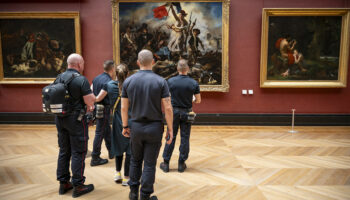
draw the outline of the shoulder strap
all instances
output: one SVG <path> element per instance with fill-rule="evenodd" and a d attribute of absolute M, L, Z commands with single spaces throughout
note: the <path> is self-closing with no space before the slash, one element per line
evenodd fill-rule
<path fill-rule="evenodd" d="M 120 100 L 120 96 L 119 95 L 114 105 L 113 110 L 113 115 L 114 115 L 116 108 Z"/>
<path fill-rule="evenodd" d="M 61 79 L 61 77 L 63 73 L 59 74 L 58 74 L 56 78 L 52 84 L 55 84 L 61 82 L 62 77 Z"/>
<path fill-rule="evenodd" d="M 63 82 L 66 88 L 67 88 L 68 84 L 76 77 L 80 76 L 81 75 L 77 73 L 73 73 L 71 77 L 66 81 Z"/>

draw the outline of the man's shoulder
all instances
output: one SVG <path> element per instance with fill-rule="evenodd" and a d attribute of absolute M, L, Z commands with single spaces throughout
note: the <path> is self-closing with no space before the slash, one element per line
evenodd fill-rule
<path fill-rule="evenodd" d="M 187 78 L 194 84 L 198 84 L 198 82 L 192 78 L 190 77 Z"/>
<path fill-rule="evenodd" d="M 152 74 L 151 72 L 151 76 L 152 76 L 158 80 L 163 81 L 165 81 L 165 79 L 159 75 L 153 72 Z"/>
<path fill-rule="evenodd" d="M 76 74 L 74 80 L 73 78 L 72 83 L 73 81 L 78 84 L 81 84 L 83 82 L 88 82 L 87 78 L 84 76 L 80 74 Z"/>
<path fill-rule="evenodd" d="M 100 80 L 101 79 L 105 77 L 105 73 L 104 72 L 96 76 L 93 80 L 94 81 Z"/>
<path fill-rule="evenodd" d="M 176 75 L 178 76 L 174 76 L 168 79 L 168 82 L 171 82 L 179 80 L 181 77 L 180 75 Z"/>

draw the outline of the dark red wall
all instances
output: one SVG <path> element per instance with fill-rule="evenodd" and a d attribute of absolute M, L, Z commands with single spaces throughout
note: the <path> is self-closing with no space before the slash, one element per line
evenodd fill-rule
<path fill-rule="evenodd" d="M 298 113 L 350 113 L 350 75 L 348 71 L 348 83 L 346 88 L 340 89 L 263 89 L 259 88 L 260 59 L 261 17 L 263 8 L 343 8 L 350 7 L 350 0 L 243 0 L 231 0 L 230 8 L 229 45 L 229 77 L 230 89 L 228 93 L 220 93 L 202 92 L 202 104 L 194 106 L 194 110 L 199 113 L 289 113 L 291 108 L 295 108 Z M 58 1 L 53 3 L 49 0 L 23 1 L 12 0 L 0 2 L 0 11 L 79 11 L 81 16 L 81 33 L 82 53 L 85 60 L 85 74 L 91 83 L 94 76 L 102 72 L 102 64 L 104 60 L 113 58 L 112 39 L 112 17 L 110 0 L 94 0 Z M 41 89 L 44 85 L 0 85 L 0 112 L 41 112 Z M 254 96 L 244 96 L 240 93 L 242 89 L 254 89 Z"/>

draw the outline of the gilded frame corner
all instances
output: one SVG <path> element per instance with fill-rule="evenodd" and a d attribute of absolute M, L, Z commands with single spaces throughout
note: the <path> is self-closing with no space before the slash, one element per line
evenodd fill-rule
<path fill-rule="evenodd" d="M 260 73 L 260 87 L 263 88 L 342 88 L 347 86 L 347 76 L 349 56 L 349 52 L 350 20 L 350 9 L 319 9 L 315 8 L 307 9 L 300 9 L 292 8 L 294 9 L 274 8 L 264 8 L 262 15 L 262 23 L 261 46 Z M 338 76 L 337 80 L 278 80 L 268 79 L 268 62 L 269 56 L 268 52 L 270 43 L 275 41 L 269 41 L 269 33 L 270 35 L 269 26 L 269 21 L 271 16 L 283 17 L 298 16 L 306 17 L 310 16 L 314 17 L 323 16 L 341 16 L 341 21 L 340 42 L 339 46 L 340 48 L 339 53 Z"/>

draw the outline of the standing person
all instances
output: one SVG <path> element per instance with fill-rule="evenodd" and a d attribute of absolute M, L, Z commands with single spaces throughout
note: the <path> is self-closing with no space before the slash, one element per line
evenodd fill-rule
<path fill-rule="evenodd" d="M 84 173 L 85 165 L 85 159 L 87 151 L 88 138 L 88 125 L 86 116 L 80 116 L 82 112 L 85 113 L 85 105 L 87 112 L 93 111 L 94 107 L 95 96 L 93 95 L 88 81 L 84 76 L 80 75 L 84 69 L 84 59 L 78 54 L 72 54 L 67 58 L 68 69 L 59 76 L 61 77 L 55 80 L 65 82 L 75 74 L 76 76 L 68 85 L 68 89 L 70 96 L 70 105 L 72 112 L 68 115 L 63 117 L 57 116 L 55 117 L 55 121 L 58 133 L 59 154 L 57 168 L 57 180 L 60 181 L 59 193 L 60 195 L 64 194 L 74 187 L 72 197 L 78 197 L 92 191 L 94 188 L 93 184 L 84 185 L 85 179 Z M 73 176 L 71 177 L 69 171 L 70 159 L 71 161 L 71 168 Z M 79 121 L 79 116 L 83 117 Z M 70 183 L 70 177 L 73 180 Z"/>
<path fill-rule="evenodd" d="M 200 44 L 203 50 L 205 50 L 203 44 L 198 35 L 200 34 L 200 30 L 199 29 L 191 29 L 191 35 L 190 39 L 188 43 L 190 48 L 188 49 L 189 57 L 192 61 L 193 64 L 195 64 L 197 63 L 197 59 L 201 54 L 201 53 L 198 47 L 199 45 Z M 194 22 L 192 28 L 195 24 Z"/>
<path fill-rule="evenodd" d="M 104 72 L 96 77 L 93 81 L 91 87 L 95 96 L 97 96 L 96 101 L 97 102 L 96 109 L 96 127 L 95 136 L 93 144 L 93 149 L 92 154 L 91 152 L 92 157 L 90 165 L 93 166 L 102 165 L 108 163 L 108 159 L 103 159 L 100 157 L 101 151 L 101 147 L 103 139 L 105 140 L 105 144 L 108 151 L 109 157 L 110 159 L 114 158 L 110 156 L 111 143 L 111 139 L 110 116 L 110 104 L 107 91 L 107 83 L 112 80 L 115 75 L 114 62 L 113 60 L 106 60 L 103 65 L 104 69 Z"/>
<path fill-rule="evenodd" d="M 127 182 L 129 181 L 129 173 L 131 152 L 130 147 L 130 139 L 122 135 L 122 129 L 121 108 L 120 97 L 123 83 L 128 75 L 128 69 L 126 65 L 121 64 L 116 67 L 116 81 L 110 81 L 107 85 L 107 90 L 110 101 L 112 107 L 111 107 L 113 115 L 111 145 L 111 155 L 115 157 L 116 168 L 116 172 L 114 180 L 118 183 L 122 183 L 123 186 L 128 186 Z M 125 152 L 124 173 L 124 178 L 121 177 L 121 171 L 123 160 L 123 155 Z M 128 124 L 130 127 L 131 123 L 129 119 Z"/>
<path fill-rule="evenodd" d="M 199 84 L 193 79 L 188 76 L 189 67 L 186 60 L 182 59 L 178 62 L 177 68 L 179 75 L 168 80 L 168 84 L 170 89 L 172 105 L 174 110 L 173 123 L 174 132 L 173 133 L 173 140 L 171 144 L 166 144 L 164 149 L 163 156 L 164 162 L 160 163 L 160 168 L 165 172 L 169 172 L 169 162 L 171 158 L 175 143 L 178 130 L 180 126 L 181 143 L 179 148 L 180 152 L 178 163 L 178 172 L 184 172 L 187 167 L 185 162 L 188 158 L 190 147 L 189 141 L 191 128 L 191 122 L 188 122 L 188 113 L 192 111 L 192 104 L 193 94 L 195 97 L 195 103 L 200 103 L 201 101 L 200 91 Z"/>
<path fill-rule="evenodd" d="M 139 195 L 140 177 L 141 179 L 141 190 L 140 200 L 157 199 L 157 196 L 149 197 L 154 191 L 153 185 L 155 180 L 156 163 L 161 145 L 161 140 L 164 129 L 162 121 L 162 108 L 165 113 L 165 118 L 168 125 L 168 129 L 166 134 L 167 142 L 170 144 L 172 140 L 172 121 L 173 115 L 168 86 L 165 80 L 161 77 L 152 72 L 152 66 L 154 63 L 152 51 L 146 50 L 142 50 L 138 55 L 137 63 L 141 70 L 127 78 L 123 84 L 121 104 L 123 131 L 123 135 L 127 137 L 131 137 L 131 151 L 130 176 L 129 182 L 130 188 L 129 200 L 137 200 Z M 128 119 L 128 114 L 129 104 L 131 107 L 131 114 L 132 126 L 129 128 Z M 141 167 L 144 162 L 143 172 Z"/>

